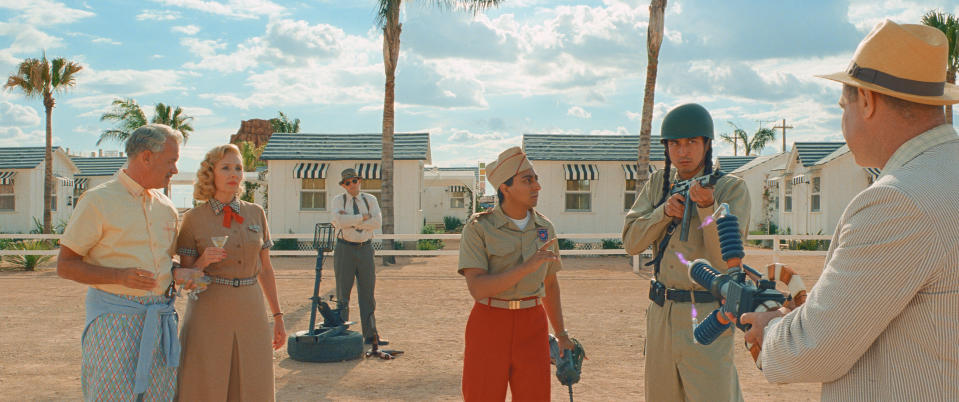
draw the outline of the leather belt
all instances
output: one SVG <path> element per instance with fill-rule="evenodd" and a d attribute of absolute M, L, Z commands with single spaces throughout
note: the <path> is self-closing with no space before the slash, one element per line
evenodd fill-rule
<path fill-rule="evenodd" d="M 649 298 L 659 306 L 663 306 L 666 300 L 670 300 L 676 302 L 683 302 L 687 303 L 691 301 L 690 293 L 693 291 L 669 288 L 660 282 L 656 281 L 650 281 Z M 715 302 L 716 299 L 710 291 L 694 291 L 695 299 L 697 303 L 702 303 Z"/>
<path fill-rule="evenodd" d="M 359 247 L 360 246 L 364 246 L 371 243 L 371 239 L 364 242 L 353 242 L 346 240 L 342 238 L 338 238 L 336 242 L 343 242 L 350 245 Z"/>
<path fill-rule="evenodd" d="M 247 278 L 223 278 L 215 276 L 207 275 L 211 279 L 211 283 L 230 286 L 234 287 L 247 286 L 253 285 L 257 283 L 257 277 L 255 276 Z"/>
<path fill-rule="evenodd" d="M 540 304 L 540 297 L 532 297 L 534 298 L 529 298 L 517 300 L 508 300 L 493 298 L 485 298 L 478 301 L 478 303 L 486 305 L 495 308 L 513 310 L 525 309 L 534 307 Z"/>

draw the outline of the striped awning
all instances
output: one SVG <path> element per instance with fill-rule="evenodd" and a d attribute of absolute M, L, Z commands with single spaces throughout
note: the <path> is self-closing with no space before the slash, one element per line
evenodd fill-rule
<path fill-rule="evenodd" d="M 378 163 L 358 163 L 356 166 L 357 173 L 361 179 L 381 179 L 382 177 L 380 168 Z"/>
<path fill-rule="evenodd" d="M 447 188 L 448 193 L 449 192 L 461 192 L 465 193 L 466 192 L 470 192 L 470 191 L 469 187 L 460 185 L 452 185 Z"/>
<path fill-rule="evenodd" d="M 74 179 L 55 174 L 54 175 L 54 180 L 60 182 L 62 186 L 67 187 L 73 187 L 75 182 Z"/>
<path fill-rule="evenodd" d="M 294 168 L 294 177 L 298 179 L 325 179 L 329 165 L 325 163 L 311 162 L 307 162 L 305 163 L 298 163 Z"/>
<path fill-rule="evenodd" d="M 810 181 L 803 175 L 797 175 L 792 177 L 791 182 L 794 185 L 802 183 L 807 183 Z"/>
<path fill-rule="evenodd" d="M 872 178 L 874 180 L 880 175 L 881 171 L 880 169 L 876 168 L 864 168 L 864 169 Z"/>
<path fill-rule="evenodd" d="M 638 168 L 638 164 L 623 164 L 622 166 L 624 170 L 626 180 L 636 180 L 636 173 Z M 655 165 L 648 164 L 648 172 L 651 174 L 656 171 Z"/>
<path fill-rule="evenodd" d="M 597 180 L 598 176 L 598 169 L 595 165 L 589 164 L 564 164 L 565 180 Z"/>
<path fill-rule="evenodd" d="M 767 178 L 765 182 L 767 186 L 778 186 L 783 177 L 782 175 L 778 175 Z"/>
<path fill-rule="evenodd" d="M 2 171 L 4 172 L 0 172 L 0 184 L 5 185 L 13 184 L 14 182 L 14 178 L 17 172 L 11 171 Z"/>
<path fill-rule="evenodd" d="M 88 185 L 89 178 L 77 178 L 76 180 L 75 178 L 74 188 L 78 190 L 85 190 L 87 187 L 87 183 Z"/>

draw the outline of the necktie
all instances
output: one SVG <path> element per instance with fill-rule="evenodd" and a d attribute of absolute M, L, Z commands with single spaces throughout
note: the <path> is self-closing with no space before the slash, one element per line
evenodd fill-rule
<path fill-rule="evenodd" d="M 234 220 L 238 223 L 243 224 L 244 218 L 237 213 L 233 211 L 233 210 L 229 205 L 225 205 L 223 209 L 224 217 L 223 222 L 223 226 L 227 228 L 231 228 L 231 221 Z"/>
<path fill-rule="evenodd" d="M 353 197 L 353 214 L 355 215 L 359 215 L 360 213 L 356 197 Z M 362 232 L 362 229 L 356 229 L 357 232 Z"/>

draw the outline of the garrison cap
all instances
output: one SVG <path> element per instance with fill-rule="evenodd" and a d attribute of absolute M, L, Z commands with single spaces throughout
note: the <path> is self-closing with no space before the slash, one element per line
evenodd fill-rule
<path fill-rule="evenodd" d="M 486 169 L 487 180 L 495 189 L 521 171 L 534 168 L 520 147 L 516 146 L 508 149 L 500 153 L 496 161 L 487 164 Z"/>

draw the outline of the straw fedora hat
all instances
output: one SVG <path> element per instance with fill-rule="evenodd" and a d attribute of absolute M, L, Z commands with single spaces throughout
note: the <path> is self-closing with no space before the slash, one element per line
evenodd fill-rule
<path fill-rule="evenodd" d="M 959 86 L 945 82 L 948 51 L 948 42 L 946 36 L 936 28 L 923 25 L 905 24 L 901 25 L 887 19 L 876 26 L 859 45 L 847 70 L 843 72 L 816 76 L 888 95 L 897 98 L 917 103 L 933 105 L 942 105 L 959 103 Z"/>

